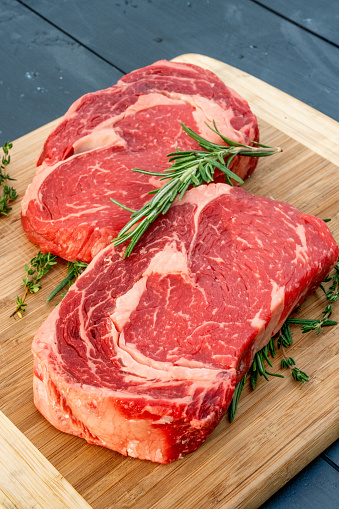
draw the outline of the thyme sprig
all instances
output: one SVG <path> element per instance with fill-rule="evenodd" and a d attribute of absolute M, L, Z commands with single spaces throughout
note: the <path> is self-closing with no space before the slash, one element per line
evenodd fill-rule
<path fill-rule="evenodd" d="M 47 303 L 51 300 L 56 296 L 58 292 L 65 288 L 66 286 L 70 287 L 84 270 L 87 268 L 88 264 L 77 260 L 72 261 L 74 262 L 68 262 L 67 265 L 68 273 L 66 277 L 58 284 L 56 288 L 52 291 L 47 299 Z M 66 294 L 62 294 L 63 297 Z"/>
<path fill-rule="evenodd" d="M 6 142 L 2 147 L 3 154 L 0 167 L 0 184 L 3 188 L 3 195 L 0 199 L 0 215 L 7 216 L 12 209 L 9 204 L 15 200 L 18 196 L 15 189 L 7 184 L 10 179 L 12 181 L 17 180 L 10 177 L 8 173 L 4 173 L 7 171 L 7 167 L 10 163 L 10 157 L 9 152 L 12 147 L 12 143 Z"/>
<path fill-rule="evenodd" d="M 39 252 L 36 257 L 31 260 L 29 265 L 25 264 L 25 272 L 26 276 L 23 278 L 24 292 L 22 297 L 17 296 L 15 303 L 16 307 L 15 311 L 9 316 L 13 316 L 17 315 L 21 319 L 27 307 L 26 298 L 29 293 L 33 294 L 38 292 L 41 287 L 41 279 L 57 262 L 57 256 L 55 256 L 50 253 L 43 253 Z M 71 286 L 88 265 L 87 263 L 76 260 L 67 263 L 68 274 L 51 293 L 48 298 L 47 302 L 51 300 L 57 293 L 63 289 L 66 285 Z"/>
<path fill-rule="evenodd" d="M 21 319 L 26 309 L 27 304 L 25 301 L 28 294 L 29 293 L 33 294 L 38 292 L 42 286 L 40 281 L 43 276 L 48 273 L 52 266 L 56 264 L 56 257 L 50 253 L 45 253 L 39 252 L 36 257 L 32 258 L 29 265 L 25 264 L 25 276 L 23 279 L 24 293 L 22 297 L 17 296 L 15 303 L 16 307 L 15 311 L 9 316 L 13 316 L 17 315 Z"/>
<path fill-rule="evenodd" d="M 196 187 L 213 181 L 216 169 L 223 173 L 228 184 L 232 185 L 232 179 L 239 183 L 244 183 L 230 168 L 231 163 L 236 156 L 257 157 L 269 156 L 282 151 L 281 148 L 274 148 L 254 142 L 250 145 L 238 143 L 222 135 L 213 120 L 213 127 L 206 125 L 221 138 L 225 145 L 220 145 L 209 141 L 181 123 L 183 130 L 200 145 L 203 150 L 182 151 L 178 149 L 174 152 L 167 155 L 172 165 L 163 173 L 150 171 L 134 168 L 133 171 L 147 175 L 158 176 L 162 180 L 169 180 L 161 188 L 153 190 L 148 193 L 155 196 L 137 211 L 124 206 L 111 197 L 111 201 L 122 208 L 131 212 L 130 220 L 121 230 L 116 238 L 111 241 L 118 245 L 130 240 L 123 257 L 128 257 L 143 234 L 160 214 L 166 214 L 173 202 L 178 195 L 180 200 L 190 186 Z"/>

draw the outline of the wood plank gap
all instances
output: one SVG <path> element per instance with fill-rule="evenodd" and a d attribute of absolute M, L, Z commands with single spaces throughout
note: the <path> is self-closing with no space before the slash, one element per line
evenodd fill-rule
<path fill-rule="evenodd" d="M 36 10 L 21 0 L 15 0 L 20 4 L 38 17 L 52 26 L 81 46 L 98 58 L 112 67 L 123 74 L 126 74 L 127 72 L 115 65 L 110 61 L 88 46 L 53 22 L 44 16 Z"/>
<path fill-rule="evenodd" d="M 335 463 L 329 458 L 325 455 L 327 454 L 322 453 L 321 456 L 322 460 L 323 459 L 332 467 L 337 471 L 339 472 L 339 466 Z"/>
<path fill-rule="evenodd" d="M 257 0 L 249 0 L 253 3 L 257 5 L 278 16 L 288 22 L 294 25 L 308 33 L 320 39 L 336 48 L 339 48 L 339 45 L 329 39 L 306 27 L 292 19 L 286 16 L 275 9 L 271 8 Z"/>

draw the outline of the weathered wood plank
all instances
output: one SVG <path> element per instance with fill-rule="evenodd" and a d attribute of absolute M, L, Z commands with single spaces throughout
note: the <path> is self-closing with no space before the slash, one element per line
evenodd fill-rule
<path fill-rule="evenodd" d="M 327 458 L 334 464 L 339 468 L 339 441 L 337 441 L 324 451 L 323 455 Z"/>
<path fill-rule="evenodd" d="M 339 120 L 339 90 L 337 83 L 339 68 L 339 53 L 338 49 L 249 0 L 170 0 L 116 0 L 112 3 L 105 0 L 70 0 L 66 2 L 51 2 L 47 0 L 24 0 L 25 3 L 86 45 L 126 72 L 150 64 L 156 60 L 164 58 L 170 59 L 182 53 L 201 53 L 228 63 L 249 73 L 296 97 L 333 118 Z"/>
<path fill-rule="evenodd" d="M 297 23 L 306 29 L 326 39 L 339 46 L 339 14 L 338 5 L 336 0 L 295 0 L 292 2 L 287 2 L 284 0 L 258 0 L 259 3 L 273 10 L 278 14 L 282 15 Z"/>
<path fill-rule="evenodd" d="M 0 144 L 18 137 L 62 115 L 74 100 L 85 93 L 109 86 L 116 82 L 121 76 L 120 72 L 94 55 L 89 51 L 34 14 L 24 6 L 14 0 L 2 0 L 0 14 L 0 49 L 2 57 L 0 80 L 1 111 L 0 118 Z"/>

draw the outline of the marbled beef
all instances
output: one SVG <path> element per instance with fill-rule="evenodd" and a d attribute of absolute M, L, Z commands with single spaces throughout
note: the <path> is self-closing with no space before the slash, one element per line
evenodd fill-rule
<path fill-rule="evenodd" d="M 130 171 L 135 167 L 155 171 L 164 171 L 168 166 L 167 154 L 177 147 L 183 150 L 200 148 L 180 127 L 182 122 L 212 141 L 222 141 L 204 123 L 215 120 L 220 131 L 234 140 L 247 143 L 251 140 L 258 141 L 257 121 L 246 102 L 238 94 L 231 90 L 213 73 L 193 65 L 160 61 L 150 66 L 130 73 L 109 89 L 86 95 L 74 103 L 47 140 L 38 162 L 37 174 L 28 188 L 22 206 L 22 225 L 29 239 L 39 245 L 40 249 L 60 256 L 68 260 L 80 259 L 87 262 L 113 239 L 129 219 L 129 213 L 113 204 L 109 197 L 114 198 L 133 209 L 139 209 L 149 198 L 148 191 L 161 186 L 159 179 Z M 255 169 L 257 158 L 242 158 L 235 159 L 232 170 L 244 179 Z"/>
<path fill-rule="evenodd" d="M 237 383 L 248 369 L 255 355 L 281 327 L 287 316 L 319 285 L 336 261 L 339 250 L 325 222 L 300 212 L 288 204 L 250 195 L 242 189 L 220 184 L 212 184 L 190 190 L 181 202 L 177 200 L 166 216 L 159 218 L 146 233 L 128 259 L 122 259 L 123 248 L 116 249 L 111 245 L 99 253 L 37 333 L 33 343 L 34 363 L 34 397 L 37 408 L 57 429 L 85 438 L 88 442 L 108 447 L 125 455 L 166 463 L 181 457 L 201 445 L 226 412 Z"/>

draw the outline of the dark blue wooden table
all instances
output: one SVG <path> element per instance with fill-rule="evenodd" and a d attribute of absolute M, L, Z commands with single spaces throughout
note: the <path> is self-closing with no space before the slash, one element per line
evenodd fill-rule
<path fill-rule="evenodd" d="M 62 115 L 73 101 L 85 93 L 110 86 L 126 73 L 160 59 L 169 59 L 184 53 L 199 53 L 218 59 L 249 73 L 288 93 L 338 121 L 339 117 L 339 11 L 336 0 L 296 0 L 289 2 L 278 0 L 112 0 L 24 0 L 0 0 L 0 21 L 1 72 L 0 79 L 0 144 L 19 137 Z M 333 509 L 339 506 L 339 444 L 335 443 L 264 504 L 265 509 L 296 508 Z"/>

